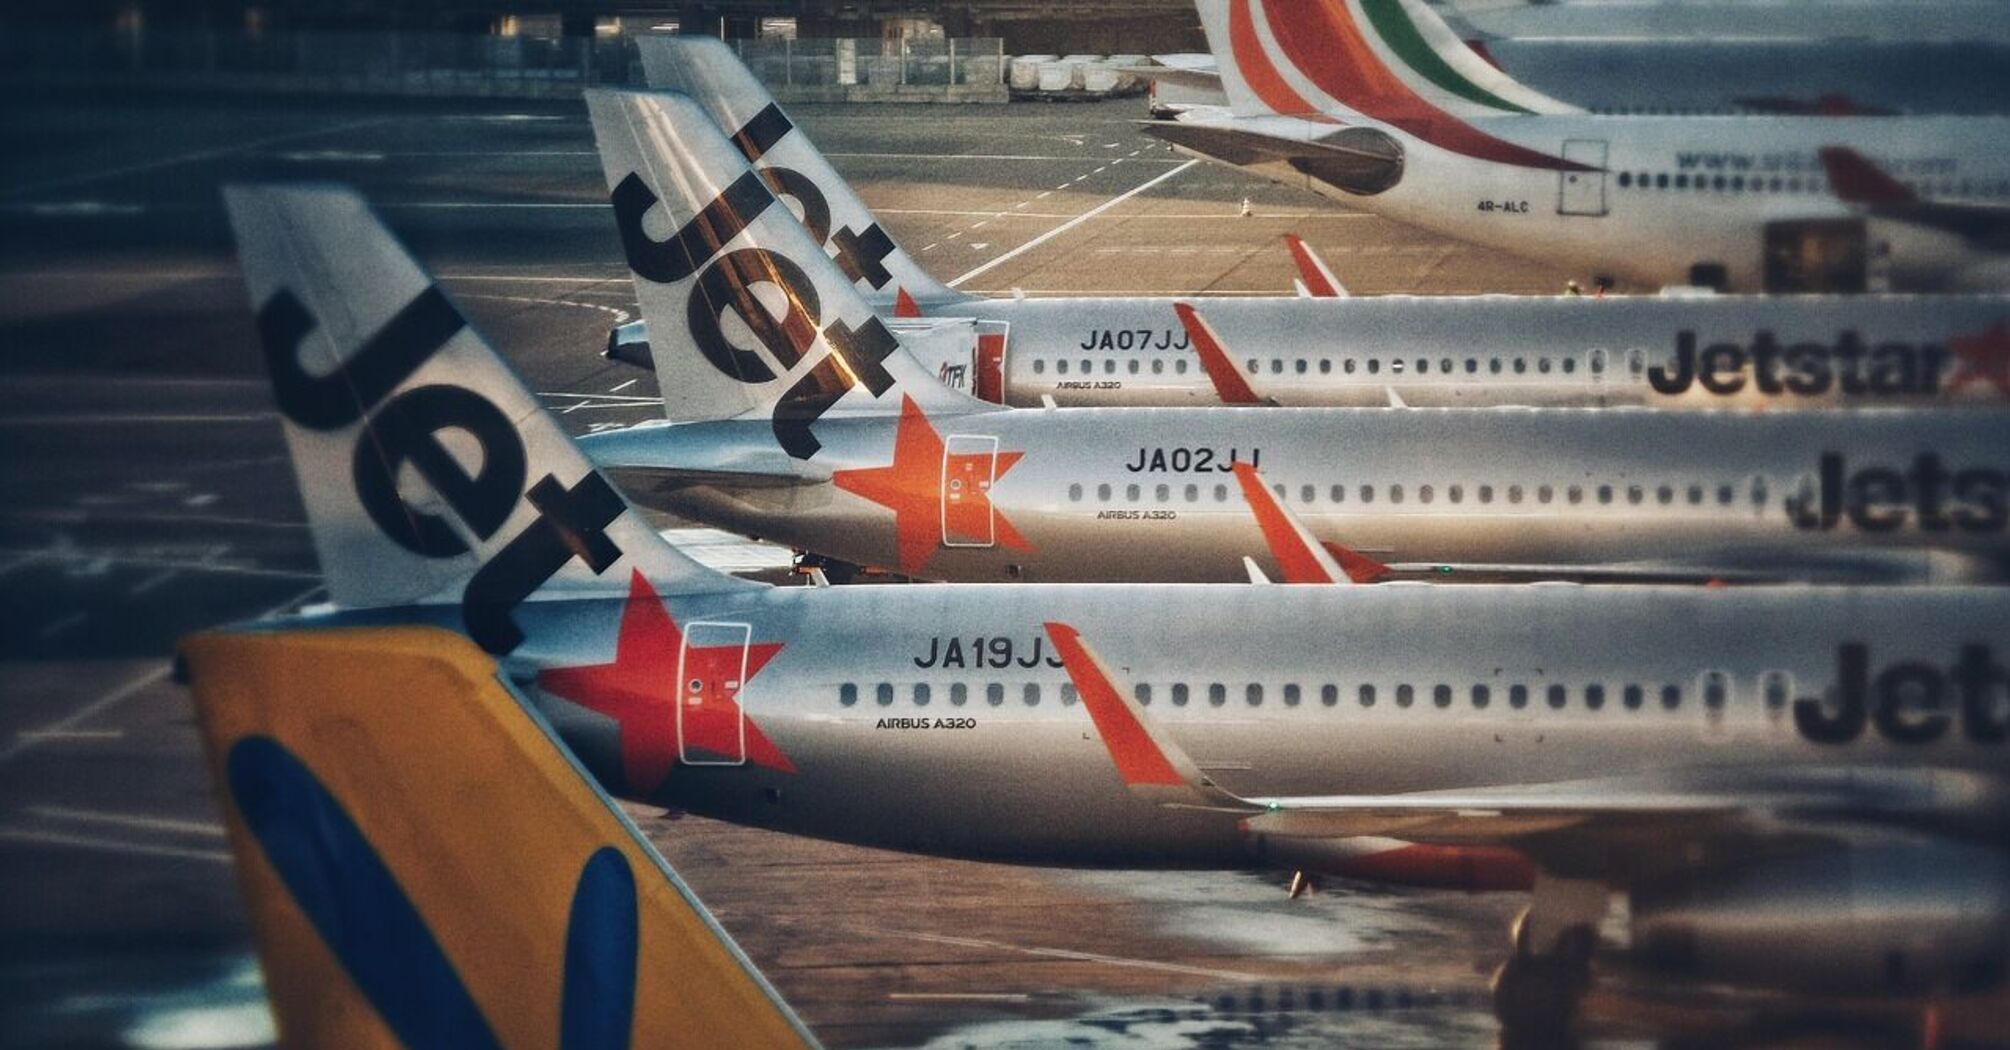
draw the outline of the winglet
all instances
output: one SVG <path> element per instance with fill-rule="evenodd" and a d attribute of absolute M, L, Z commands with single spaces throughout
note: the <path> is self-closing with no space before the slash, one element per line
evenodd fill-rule
<path fill-rule="evenodd" d="M 1245 499 L 1256 517 L 1270 552 L 1282 572 L 1286 584 L 1332 584 L 1348 582 L 1351 578 L 1300 522 L 1265 485 L 1256 468 L 1247 462 L 1233 463 L 1233 470 Z"/>
<path fill-rule="evenodd" d="M 1249 378 L 1227 353 L 1215 332 L 1190 303 L 1174 302 L 1174 309 L 1222 402 L 1228 405 L 1250 406 L 1275 402 L 1257 397 Z"/>
<path fill-rule="evenodd" d="M 793 1047 L 814 1045 L 807 1031 L 691 893 L 529 708 L 497 678 L 496 663 L 463 637 L 440 629 L 407 627 L 205 634 L 184 642 L 199 721 L 282 1042 L 289 1047 L 719 1045 Z"/>
<path fill-rule="evenodd" d="M 1319 298 L 1345 297 L 1350 295 L 1325 261 L 1319 256 L 1295 233 L 1285 233 L 1284 237 L 1301 279 L 1306 297 Z"/>
<path fill-rule="evenodd" d="M 1077 629 L 1057 621 L 1043 624 L 1125 784 L 1132 792 L 1160 803 L 1246 809 L 1250 807 L 1214 786 L 1200 771 L 1197 765 L 1147 718 L 1139 702 L 1119 688 L 1106 663 L 1083 641 Z"/>
<path fill-rule="evenodd" d="M 1354 551 L 1338 543 L 1323 541 L 1321 545 L 1333 558 L 1352 582 L 1360 584 L 1380 582 L 1394 573 L 1388 565 Z"/>
<path fill-rule="evenodd" d="M 1834 194 L 1845 203 L 1873 206 L 1915 203 L 1918 198 L 1913 191 L 1852 149 L 1838 145 L 1819 149 L 1819 155 Z"/>

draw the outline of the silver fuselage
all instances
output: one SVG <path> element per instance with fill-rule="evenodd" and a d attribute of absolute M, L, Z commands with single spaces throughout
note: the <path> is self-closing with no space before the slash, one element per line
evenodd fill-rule
<path fill-rule="evenodd" d="M 1686 574 L 1808 578 L 1912 578 L 1940 573 L 1929 560 L 1952 556 L 1955 573 L 1991 577 L 2005 546 L 2003 471 L 2010 470 L 2010 417 L 1994 409 L 1950 408 L 1789 413 L 1671 412 L 1634 409 L 1003 409 L 923 421 L 948 451 L 997 457 L 987 499 L 952 506 L 941 463 L 905 461 L 904 514 L 841 485 L 858 471 L 888 473 L 902 422 L 883 416 L 826 417 L 814 431 L 823 447 L 800 468 L 818 474 L 779 485 L 764 478 L 691 481 L 689 473 L 780 456 L 765 419 L 640 427 L 590 436 L 581 443 L 635 500 L 695 519 L 859 564 L 946 580 L 1223 581 L 1244 578 L 1243 557 L 1263 557 L 1266 546 L 1230 471 L 1232 462 L 1252 462 L 1314 534 L 1386 562 L 1670 569 Z"/>

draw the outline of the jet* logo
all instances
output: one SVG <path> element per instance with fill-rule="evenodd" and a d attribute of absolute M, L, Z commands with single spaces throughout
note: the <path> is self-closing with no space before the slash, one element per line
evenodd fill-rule
<path fill-rule="evenodd" d="M 1848 743 L 1859 739 L 1869 727 L 1894 744 L 1927 744 L 1945 738 L 1958 720 L 1961 735 L 1970 742 L 2000 744 L 2010 735 L 2010 713 L 2005 710 L 2006 689 L 2010 689 L 2010 677 L 1986 644 L 1963 644 L 1955 667 L 1945 670 L 1931 663 L 1912 661 L 1897 663 L 1872 674 L 1868 647 L 1858 642 L 1839 646 L 1833 704 L 1813 696 L 1795 700 L 1792 711 L 1797 730 L 1808 740 L 1826 744 Z M 1949 712 L 1949 699 L 1958 701 L 1958 711 Z"/>
<path fill-rule="evenodd" d="M 300 359 L 301 344 L 318 323 L 291 291 L 281 288 L 258 311 L 257 324 L 278 407 L 287 420 L 310 430 L 331 431 L 362 421 L 352 460 L 352 483 L 359 502 L 382 533 L 398 545 L 427 558 L 453 558 L 470 552 L 465 537 L 441 516 L 412 505 L 398 489 L 405 468 L 413 469 L 474 535 L 484 542 L 497 533 L 526 498 L 539 515 L 475 571 L 463 591 L 463 616 L 469 636 L 490 653 L 507 654 L 524 639 L 512 611 L 576 555 L 597 573 L 616 563 L 622 553 L 603 531 L 626 508 L 620 497 L 597 472 L 590 472 L 569 488 L 552 474 L 527 485 L 527 452 L 513 420 L 481 393 L 439 382 L 396 391 L 465 327 L 465 320 L 436 288 L 429 285 L 334 371 L 320 377 L 307 372 Z M 479 467 L 472 473 L 440 439 L 449 429 L 471 435 L 479 446 Z"/>

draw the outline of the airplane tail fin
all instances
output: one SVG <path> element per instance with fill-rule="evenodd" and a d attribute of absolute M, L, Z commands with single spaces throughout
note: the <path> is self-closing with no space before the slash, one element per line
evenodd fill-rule
<path fill-rule="evenodd" d="M 1284 238 L 1299 276 L 1296 283 L 1302 298 L 1332 298 L 1347 297 L 1349 293 L 1327 262 L 1295 233 L 1285 233 Z"/>
<path fill-rule="evenodd" d="M 1472 118 L 1535 113 L 1573 113 L 1581 110 L 1523 86 L 1478 56 L 1421 0 L 1197 0 L 1203 28 L 1221 68 L 1232 111 L 1241 116 L 1280 115 L 1351 121 L 1365 118 L 1391 125 L 1458 152 L 1469 152 L 1478 145 L 1459 141 L 1479 134 L 1445 130 Z"/>
<path fill-rule="evenodd" d="M 586 94 L 620 234 L 649 332 L 649 344 L 668 418 L 680 422 L 745 416 L 771 418 L 779 446 L 796 459 L 810 459 L 820 447 L 812 425 L 826 414 L 897 413 L 906 396 L 932 415 L 986 410 L 992 407 L 945 386 L 908 352 L 855 288 L 853 282 L 697 104 L 682 95 L 594 90 Z"/>
<path fill-rule="evenodd" d="M 1897 180 L 1862 155 L 1847 147 L 1832 146 L 1819 149 L 1819 156 L 1832 190 L 1838 199 L 1849 204 L 1869 206 L 1884 206 L 1915 203 L 1918 198 L 1913 190 Z"/>
<path fill-rule="evenodd" d="M 406 627 L 198 635 L 183 644 L 210 767 L 283 1045 L 294 1048 L 735 1046 L 796 1047 L 815 1045 L 807 1030 L 637 829 L 589 779 L 536 715 L 499 680 L 495 662 L 451 631 Z"/>
<path fill-rule="evenodd" d="M 227 187 L 225 197 L 269 375 L 330 596 L 337 605 L 361 608 L 458 601 L 470 635 L 492 652 L 506 652 L 522 639 L 510 612 L 544 587 L 622 591 L 637 569 L 669 594 L 758 586 L 707 570 L 671 547 L 633 513 L 456 308 L 352 190 L 322 186 Z"/>
<path fill-rule="evenodd" d="M 1239 486 L 1259 525 L 1270 553 L 1282 571 L 1286 584 L 1341 584 L 1355 582 L 1332 555 L 1265 484 L 1257 469 L 1249 463 L 1237 462 L 1232 467 Z"/>
<path fill-rule="evenodd" d="M 903 297 L 923 308 L 972 298 L 938 281 L 892 240 L 865 204 L 726 42 L 710 36 L 644 35 L 637 42 L 649 88 L 678 93 L 695 100 L 756 169 L 775 194 L 792 199 L 813 238 L 825 246 L 862 294 L 877 307 L 887 308 Z"/>

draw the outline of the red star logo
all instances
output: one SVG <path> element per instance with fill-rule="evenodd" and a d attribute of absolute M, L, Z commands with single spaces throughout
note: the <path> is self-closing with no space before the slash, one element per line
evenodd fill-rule
<path fill-rule="evenodd" d="M 2010 396 L 2010 322 L 1999 320 L 1993 327 L 1979 334 L 1948 339 L 1948 348 L 1958 360 L 1958 367 L 1947 383 L 1951 394 L 1971 382 L 1985 382 L 1994 385 L 2000 395 Z"/>
<path fill-rule="evenodd" d="M 991 486 L 1025 455 L 1020 451 L 946 454 L 944 441 L 911 397 L 905 397 L 896 435 L 893 460 L 889 466 L 835 471 L 832 480 L 838 487 L 894 510 L 898 555 L 902 572 L 918 573 L 944 541 L 978 545 L 989 539 L 1018 551 L 1031 547 L 1003 515 L 994 513 L 990 498 Z"/>
<path fill-rule="evenodd" d="M 646 797 L 655 793 L 679 758 L 679 725 L 686 754 L 702 753 L 721 760 L 740 755 L 742 713 L 737 698 L 743 686 L 741 645 L 685 647 L 683 635 L 652 585 L 636 571 L 621 620 L 614 663 L 546 669 L 537 677 L 541 689 L 611 717 L 619 724 L 623 774 L 630 791 Z M 796 768 L 748 717 L 744 725 L 746 762 L 792 774 Z M 744 648 L 745 680 L 753 678 L 783 647 L 781 643 L 758 643 Z"/>

